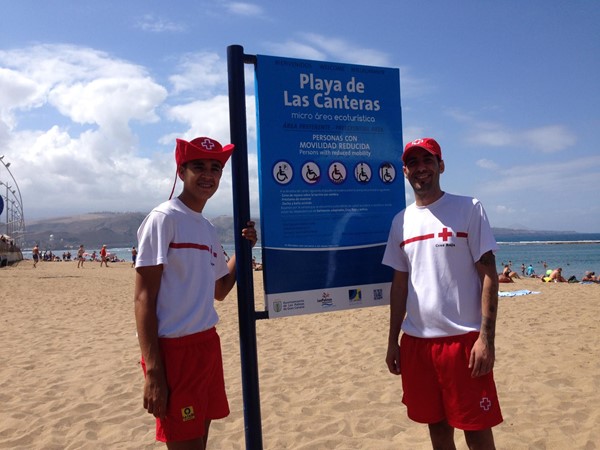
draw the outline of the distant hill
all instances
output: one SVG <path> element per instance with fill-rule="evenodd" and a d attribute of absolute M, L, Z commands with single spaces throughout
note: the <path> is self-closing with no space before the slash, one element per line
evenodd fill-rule
<path fill-rule="evenodd" d="M 32 221 L 26 224 L 26 232 L 25 249 L 32 248 L 35 243 L 39 243 L 41 250 L 47 250 L 77 248 L 81 243 L 87 248 L 98 248 L 105 244 L 110 248 L 129 247 L 137 244 L 137 231 L 146 214 L 139 212 L 116 213 L 112 212 L 97 212 L 82 215 L 63 217 Z M 209 218 L 217 230 L 221 243 L 229 244 L 234 242 L 234 233 L 233 216 L 220 216 L 215 218 Z M 261 226 L 257 221 L 257 230 Z"/>
<path fill-rule="evenodd" d="M 494 235 L 497 240 L 501 240 L 505 238 L 509 238 L 515 236 L 534 236 L 534 235 L 538 237 L 546 235 L 550 235 L 555 236 L 580 234 L 574 231 L 561 231 L 539 230 L 533 230 L 522 228 L 492 228 Z"/>
<path fill-rule="evenodd" d="M 137 230 L 147 213 L 135 212 L 120 213 L 108 212 L 97 212 L 82 215 L 54 218 L 34 221 L 27 223 L 27 229 L 25 249 L 31 248 L 37 242 L 43 250 L 76 248 L 81 244 L 88 248 L 98 248 L 105 243 L 110 248 L 137 246 Z M 493 228 L 496 239 L 503 240 L 514 236 L 543 235 L 557 235 L 578 234 L 572 231 L 545 231 L 510 228 Z M 219 216 L 209 219 L 215 226 L 222 244 L 232 244 L 234 240 L 233 216 Z M 260 233 L 260 223 L 257 219 L 257 229 Z"/>
<path fill-rule="evenodd" d="M 67 217 L 62 217 L 33 221 L 26 224 L 26 247 L 31 247 L 37 242 L 41 249 L 47 250 L 75 248 L 82 244 L 86 247 L 92 248 L 101 247 L 104 243 L 109 247 L 128 247 L 136 244 L 136 232 L 146 214 L 140 213 L 122 213 L 101 212 Z"/>
<path fill-rule="evenodd" d="M 549 240 L 554 240 L 567 239 L 572 236 L 582 234 L 575 231 L 561 231 L 539 230 L 531 230 L 527 228 L 491 228 L 497 241 L 509 241 L 515 238 L 525 240 L 531 239 L 540 240 L 548 239 Z"/>

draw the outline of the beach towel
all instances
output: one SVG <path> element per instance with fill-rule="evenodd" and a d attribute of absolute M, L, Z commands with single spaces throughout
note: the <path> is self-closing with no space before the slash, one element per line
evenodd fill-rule
<path fill-rule="evenodd" d="M 516 291 L 499 291 L 498 294 L 499 297 L 513 297 L 526 295 L 533 294 L 538 294 L 542 293 L 537 291 L 523 290 L 518 290 Z"/>

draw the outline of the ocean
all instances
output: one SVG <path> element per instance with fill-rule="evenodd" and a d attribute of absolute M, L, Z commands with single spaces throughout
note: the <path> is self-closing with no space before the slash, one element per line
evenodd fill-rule
<path fill-rule="evenodd" d="M 534 234 L 503 236 L 497 238 L 499 249 L 496 255 L 497 271 L 501 272 L 504 265 L 512 261 L 512 269 L 520 274 L 521 263 L 527 265 L 532 264 L 537 275 L 544 273 L 543 263 L 546 262 L 548 268 L 562 267 L 565 278 L 575 275 L 577 279 L 581 278 L 586 271 L 594 271 L 600 275 L 600 233 L 550 234 L 545 233 L 538 235 Z M 126 261 L 131 261 L 131 248 L 109 248 L 109 252 Z M 256 246 L 252 252 L 258 263 L 262 262 L 262 250 L 260 246 Z M 224 249 L 230 255 L 234 253 L 234 245 L 225 245 Z M 23 251 L 24 258 L 31 259 L 31 251 Z M 68 250 L 57 250 L 53 252 L 60 257 Z M 98 254 L 100 249 L 86 249 L 89 254 L 95 250 Z M 70 249 L 72 256 L 76 256 L 76 249 Z"/>
<path fill-rule="evenodd" d="M 566 279 L 573 275 L 579 280 L 587 271 L 593 271 L 600 274 L 600 233 L 578 233 L 574 234 L 567 234 L 519 235 L 498 237 L 499 250 L 496 254 L 496 259 L 498 272 L 511 261 L 513 270 L 521 274 L 521 264 L 527 265 L 532 264 L 536 274 L 540 275 L 544 273 L 544 261 L 549 269 L 562 268 L 563 275 Z"/>

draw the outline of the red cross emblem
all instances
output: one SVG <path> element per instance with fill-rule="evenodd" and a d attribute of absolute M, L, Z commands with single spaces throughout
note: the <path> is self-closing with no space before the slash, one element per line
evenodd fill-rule
<path fill-rule="evenodd" d="M 483 410 L 488 411 L 490 408 L 492 403 L 491 402 L 488 397 L 483 397 L 481 401 L 480 402 L 480 406 Z"/>
<path fill-rule="evenodd" d="M 447 230 L 449 229 L 445 227 L 441 233 L 438 233 L 438 237 L 444 238 L 443 239 L 443 240 L 445 243 L 448 239 L 448 238 L 452 236 L 454 234 L 450 231 Z"/>
<path fill-rule="evenodd" d="M 205 139 L 201 144 L 204 148 L 210 151 L 214 148 L 215 144 L 209 139 Z"/>

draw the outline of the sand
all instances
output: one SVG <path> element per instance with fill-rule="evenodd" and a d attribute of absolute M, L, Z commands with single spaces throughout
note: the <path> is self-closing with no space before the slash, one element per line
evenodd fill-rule
<path fill-rule="evenodd" d="M 113 264 L 108 268 L 100 268 L 99 263 L 86 263 L 84 269 L 76 269 L 76 263 L 40 263 L 35 270 L 30 260 L 0 271 L 0 449 L 118 449 L 165 448 L 154 440 L 154 419 L 142 409 L 142 378 L 133 312 L 133 270 L 128 262 Z M 400 378 L 389 374 L 384 362 L 387 338 L 388 307 L 378 307 L 257 322 L 263 449 L 430 449 L 426 426 L 410 422 L 401 401 Z M 500 286 L 503 291 L 522 289 L 537 290 L 542 294 L 501 299 L 497 329 L 495 374 L 505 421 L 494 430 L 498 449 L 600 449 L 600 325 L 600 285 L 548 284 L 533 280 L 519 280 L 513 284 Z M 244 449 L 245 441 L 237 317 L 237 297 L 235 291 L 218 307 L 227 386 L 232 415 L 211 425 L 209 449 Z M 258 303 L 262 302 L 262 272 L 254 272 Z M 466 448 L 461 431 L 456 433 L 458 448 Z"/>

